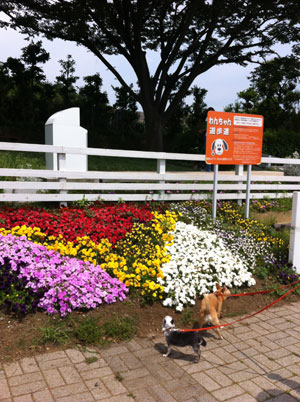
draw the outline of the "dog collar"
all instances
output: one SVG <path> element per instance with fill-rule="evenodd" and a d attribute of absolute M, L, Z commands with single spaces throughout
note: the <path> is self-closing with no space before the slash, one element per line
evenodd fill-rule
<path fill-rule="evenodd" d="M 163 330 L 164 334 L 166 332 L 178 331 L 178 329 L 176 328 L 168 328 Z"/>
<path fill-rule="evenodd" d="M 218 297 L 219 297 L 223 298 L 221 299 L 224 300 L 224 295 L 221 293 L 217 292 L 213 293 Z"/>

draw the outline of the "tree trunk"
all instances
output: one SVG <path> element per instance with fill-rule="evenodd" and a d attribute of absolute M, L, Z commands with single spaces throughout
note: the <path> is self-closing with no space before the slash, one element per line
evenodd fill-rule
<path fill-rule="evenodd" d="M 162 117 L 157 113 L 152 111 L 145 113 L 145 126 L 147 142 L 147 150 L 150 151 L 163 152 L 163 137 L 164 123 Z"/>

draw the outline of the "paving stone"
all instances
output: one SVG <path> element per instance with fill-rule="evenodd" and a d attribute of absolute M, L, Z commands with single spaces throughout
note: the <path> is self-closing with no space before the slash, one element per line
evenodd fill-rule
<path fill-rule="evenodd" d="M 291 336 L 287 336 L 284 338 L 276 341 L 277 344 L 283 347 L 286 347 L 290 345 L 293 345 L 299 342 L 299 339 L 296 338 Z"/>
<path fill-rule="evenodd" d="M 258 354 L 259 353 L 256 349 L 252 348 L 248 348 L 240 351 L 233 352 L 232 355 L 238 360 L 239 360 L 252 357 Z"/>
<path fill-rule="evenodd" d="M 254 359 L 257 362 L 261 365 L 269 370 L 273 371 L 277 370 L 281 368 L 281 365 L 276 362 L 279 360 L 270 359 L 266 356 L 263 354 L 258 354 L 260 355 L 256 355 Z"/>
<path fill-rule="evenodd" d="M 67 383 L 65 384 L 70 384 L 75 383 L 81 380 L 81 378 L 79 374 L 76 369 L 72 366 L 67 366 L 65 367 L 60 367 L 59 370 L 60 373 L 64 379 L 64 381 Z"/>
<path fill-rule="evenodd" d="M 36 373 L 25 374 L 17 376 L 11 377 L 8 380 L 9 385 L 12 386 L 16 386 L 33 382 L 43 380 L 43 377 L 41 373 L 40 372 L 36 372 Z"/>
<path fill-rule="evenodd" d="M 269 400 L 271 402 L 296 402 L 300 400 L 298 399 L 297 399 L 292 396 L 288 394 L 283 394 Z"/>
<path fill-rule="evenodd" d="M 111 394 L 115 396 L 126 392 L 126 389 L 122 384 L 116 377 L 115 375 L 110 375 L 112 376 L 109 376 L 101 378 L 102 381 Z"/>
<path fill-rule="evenodd" d="M 271 334 L 267 335 L 267 338 L 271 340 L 276 342 L 280 339 L 285 338 L 286 336 L 285 332 L 283 331 L 278 330 L 278 332 L 275 332 Z M 280 318 L 281 322 L 282 323 L 286 321 L 282 319 L 281 320 Z"/>
<path fill-rule="evenodd" d="M 24 394 L 24 395 L 47 389 L 47 385 L 44 380 L 40 381 L 37 381 L 29 383 L 16 386 L 11 386 L 12 397 L 13 396 L 19 396 Z"/>
<path fill-rule="evenodd" d="M 227 387 L 222 387 L 222 389 L 212 392 L 213 396 L 214 396 L 218 399 L 223 401 L 230 400 L 230 401 L 235 397 L 244 393 L 244 391 L 239 385 L 235 384 Z"/>
<path fill-rule="evenodd" d="M 258 340 L 252 339 L 248 339 L 247 342 L 249 348 L 249 345 L 252 349 L 253 348 L 260 353 L 270 352 L 270 348 L 266 346 L 261 342 L 256 341 Z M 278 348 L 278 345 L 276 345 L 276 348 Z"/>
<path fill-rule="evenodd" d="M 142 348 L 142 347 L 139 342 L 138 342 L 134 339 L 130 340 L 126 345 L 127 347 L 131 352 L 136 351 Z"/>
<path fill-rule="evenodd" d="M 84 362 L 86 359 L 82 352 L 78 351 L 80 350 L 72 349 L 67 349 L 65 352 L 69 358 L 72 363 L 74 364 Z"/>
<path fill-rule="evenodd" d="M 294 364 L 287 367 L 287 369 L 295 375 L 300 375 L 300 363 L 296 364 Z"/>
<path fill-rule="evenodd" d="M 130 352 L 126 353 L 124 353 L 120 355 L 121 360 L 122 360 L 129 369 L 133 369 L 144 366 L 143 365 L 142 362 L 137 358 L 136 358 L 134 354 Z"/>
<path fill-rule="evenodd" d="M 170 380 L 174 378 L 176 376 L 172 376 L 169 372 L 165 367 L 158 364 L 154 364 L 150 365 L 147 365 L 147 369 L 151 375 L 161 382 Z"/>
<path fill-rule="evenodd" d="M 100 379 L 92 379 L 94 380 L 90 380 L 86 381 L 86 385 L 88 388 L 90 392 L 96 400 L 101 400 L 107 398 L 111 396 L 110 392 L 108 390 Z"/>
<path fill-rule="evenodd" d="M 3 369 L 7 377 L 10 377 L 23 374 L 23 372 L 19 363 L 18 362 L 14 362 L 14 363 L 3 364 Z"/>
<path fill-rule="evenodd" d="M 300 357 L 297 355 L 292 353 L 284 357 L 276 359 L 276 361 L 280 366 L 285 367 L 289 365 L 294 364 L 300 362 Z"/>
<path fill-rule="evenodd" d="M 55 351 L 57 352 L 52 352 L 43 354 L 36 356 L 36 359 L 39 363 L 42 362 L 59 359 L 66 358 L 66 353 L 63 351 Z"/>
<path fill-rule="evenodd" d="M 43 373 L 45 379 L 49 387 L 52 388 L 58 387 L 66 384 L 58 369 L 51 369 L 49 370 L 44 370 Z"/>
<path fill-rule="evenodd" d="M 10 393 L 7 381 L 6 379 L 1 379 L 0 382 L 0 401 L 5 398 L 9 398 L 10 397 Z"/>
<path fill-rule="evenodd" d="M 218 356 L 218 358 L 222 359 L 226 364 L 231 363 L 237 361 L 237 358 L 232 354 L 228 352 L 222 348 L 217 348 L 214 353 Z"/>
<path fill-rule="evenodd" d="M 100 358 L 96 361 L 91 363 L 83 362 L 76 364 L 75 363 L 75 367 L 79 373 L 86 371 L 97 369 L 103 367 L 107 367 L 108 365 L 108 364 L 104 359 Z"/>
<path fill-rule="evenodd" d="M 110 367 L 106 366 L 108 367 L 103 367 L 91 370 L 81 372 L 81 377 L 85 380 L 87 380 L 96 378 L 100 377 L 99 378 L 113 374 L 113 372 Z"/>
<path fill-rule="evenodd" d="M 262 402 L 269 398 L 270 396 L 270 394 L 265 391 L 251 380 L 249 380 L 239 383 L 239 385 L 254 397 L 255 397 L 258 402 Z"/>
<path fill-rule="evenodd" d="M 266 392 L 270 394 L 271 396 L 275 396 L 279 395 L 283 393 L 283 391 L 279 384 L 278 383 L 274 384 L 268 380 L 264 377 L 262 376 L 261 376 L 254 378 L 252 381 L 254 382 Z"/>
<path fill-rule="evenodd" d="M 150 375 L 147 375 L 147 376 L 136 378 L 132 380 L 124 380 L 123 383 L 126 388 L 133 392 L 138 389 L 143 388 L 148 388 L 156 384 L 156 381 L 154 377 Z"/>
<path fill-rule="evenodd" d="M 209 376 L 216 382 L 220 384 L 222 386 L 227 386 L 232 384 L 232 380 L 227 376 L 226 376 L 219 370 L 216 368 L 212 368 L 214 369 L 207 370 L 205 373 Z"/>
<path fill-rule="evenodd" d="M 208 391 L 210 392 L 216 390 L 220 388 L 220 384 L 215 381 L 211 378 L 205 373 L 204 372 L 200 372 L 192 375 L 192 377 Z"/>
<path fill-rule="evenodd" d="M 128 370 L 128 366 L 125 363 L 121 358 L 120 356 L 111 356 L 113 357 L 108 357 L 106 358 L 106 362 L 114 372 L 121 372 L 126 371 Z"/>
<path fill-rule="evenodd" d="M 184 401 L 192 397 L 198 397 L 207 392 L 205 390 L 200 384 L 196 384 L 198 385 L 193 385 L 191 386 L 178 388 L 177 390 L 172 392 L 173 397 L 174 395 L 175 400 L 182 401 Z"/>
<path fill-rule="evenodd" d="M 185 372 L 189 374 L 192 374 L 198 372 L 205 371 L 213 367 L 214 366 L 210 363 L 206 361 L 201 361 L 200 359 L 200 362 L 195 364 L 190 364 L 185 367 L 184 368 Z"/>
<path fill-rule="evenodd" d="M 212 352 L 208 351 L 204 351 L 202 354 L 202 358 L 210 362 L 213 366 L 218 365 L 222 365 L 226 364 L 226 362 L 217 356 Z"/>
<path fill-rule="evenodd" d="M 125 346 L 121 345 L 122 346 L 117 345 L 113 345 L 108 349 L 101 351 L 101 354 L 104 358 L 114 356 L 119 355 L 123 353 L 127 353 L 128 351 L 128 350 Z"/>
<path fill-rule="evenodd" d="M 14 402 L 33 402 L 32 396 L 29 394 L 25 395 L 24 395 L 17 397 L 14 398 Z M 0 401 L 2 402 L 2 400 Z"/>
<path fill-rule="evenodd" d="M 77 394 L 81 394 L 87 391 L 88 390 L 85 384 L 81 382 L 80 383 L 65 385 L 60 387 L 54 388 L 51 391 L 55 399 L 55 400 L 61 398 L 69 396 L 73 396 Z"/>
<path fill-rule="evenodd" d="M 86 392 L 84 393 L 78 394 L 61 398 L 58 398 L 56 402 L 93 402 L 94 400 L 93 396 L 88 392 Z"/>
<path fill-rule="evenodd" d="M 55 402 L 49 390 L 43 390 L 45 391 L 40 391 L 36 392 L 33 394 L 33 398 L 34 402 Z"/>
<path fill-rule="evenodd" d="M 55 359 L 43 360 L 39 361 L 39 366 L 41 370 L 46 370 L 55 368 L 64 367 L 72 364 L 68 357 L 66 356 L 64 357 Z"/>
<path fill-rule="evenodd" d="M 184 374 L 185 373 L 185 369 L 179 366 L 171 359 L 165 359 L 161 365 L 172 378 L 181 378 Z"/>
<path fill-rule="evenodd" d="M 164 388 L 160 385 L 156 385 L 149 388 L 149 392 L 153 397 L 155 401 L 162 402 L 176 402 L 176 400 L 167 392 L 165 388 Z"/>
<path fill-rule="evenodd" d="M 191 401 L 192 402 L 194 399 L 194 401 L 209 402 L 217 402 L 217 399 L 214 397 L 209 393 L 205 393 L 198 397 L 197 399 L 197 397 L 192 399 L 192 400 L 185 401 L 187 402 Z"/>
<path fill-rule="evenodd" d="M 129 394 L 127 395 L 119 395 L 114 397 L 110 397 L 107 399 L 101 399 L 102 402 L 131 402 L 135 401 L 134 395 Z"/>
<path fill-rule="evenodd" d="M 34 372 L 39 371 L 39 368 L 35 359 L 36 358 L 31 357 L 29 358 L 24 358 L 20 361 L 20 365 L 22 369 L 22 370 L 25 374 Z"/>
<path fill-rule="evenodd" d="M 240 395 L 231 399 L 230 398 L 230 402 L 255 402 L 258 400 L 252 396 L 248 394 L 242 394 L 244 395 Z"/>
<path fill-rule="evenodd" d="M 142 389 L 138 390 L 135 390 L 133 396 L 134 394 L 134 399 L 131 399 L 138 402 L 154 402 L 159 401 L 163 402 L 163 400 L 161 399 L 157 399 L 150 395 L 152 394 L 148 393 L 152 390 L 150 389 Z M 177 402 L 173 399 L 172 397 L 173 401 Z"/>
<path fill-rule="evenodd" d="M 129 371 L 122 373 L 122 377 L 126 380 L 130 380 L 135 379 L 141 377 L 145 377 L 143 376 L 149 375 L 149 370 L 148 372 L 147 368 L 144 367 L 140 369 L 131 370 L 127 370 Z"/>
<path fill-rule="evenodd" d="M 290 354 L 290 353 L 291 352 L 284 348 L 278 348 L 278 349 L 270 351 L 264 354 L 268 357 L 268 358 L 276 360 L 279 358 L 284 357 Z"/>

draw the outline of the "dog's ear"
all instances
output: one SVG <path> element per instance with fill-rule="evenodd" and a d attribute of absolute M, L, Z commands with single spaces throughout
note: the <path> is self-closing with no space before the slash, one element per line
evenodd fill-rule
<path fill-rule="evenodd" d="M 211 150 L 213 151 L 215 146 L 215 142 L 214 140 L 211 146 Z"/>
<path fill-rule="evenodd" d="M 217 283 L 216 284 L 217 290 L 221 290 L 221 286 Z"/>
<path fill-rule="evenodd" d="M 223 144 L 226 152 L 227 150 L 228 152 L 228 145 L 226 141 L 224 140 L 223 139 Z"/>

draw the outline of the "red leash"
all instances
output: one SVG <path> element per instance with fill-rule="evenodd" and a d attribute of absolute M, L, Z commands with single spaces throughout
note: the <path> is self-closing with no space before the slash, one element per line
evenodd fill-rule
<path fill-rule="evenodd" d="M 245 293 L 235 294 L 230 294 L 230 296 L 229 297 L 244 296 L 260 294 L 264 294 L 273 292 L 296 284 L 300 282 L 300 279 L 298 279 L 298 280 L 292 283 L 285 285 L 282 286 L 278 288 L 274 289 L 265 290 Z"/>
<path fill-rule="evenodd" d="M 209 327 L 197 329 L 180 329 L 177 331 L 184 332 L 202 331 L 210 329 L 220 328 L 235 324 L 242 321 L 252 317 L 260 313 L 269 308 L 273 305 L 277 303 L 281 300 L 300 287 L 300 284 L 294 288 L 290 290 L 279 298 L 274 301 L 268 305 L 258 311 L 247 316 L 237 320 L 230 323 L 227 323 L 220 325 Z M 250 292 L 252 293 L 247 293 L 241 294 L 241 296 L 255 294 L 261 293 L 262 292 L 255 293 L 257 292 Z M 288 284 L 290 285 L 285 285 L 282 287 L 277 289 L 279 289 L 292 285 L 292 284 Z M 261 291 L 266 293 L 271 292 L 269 291 Z M 293 284 L 300 282 L 300 280 L 299 280 L 294 283 Z M 275 289 L 271 290 L 271 291 L 275 291 L 273 290 Z M 233 296 L 237 296 L 239 295 L 235 295 Z"/>

